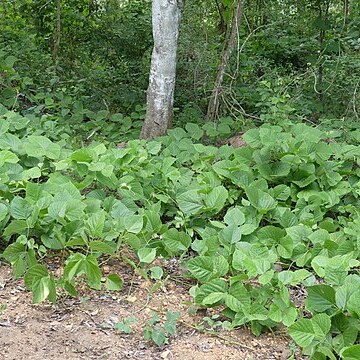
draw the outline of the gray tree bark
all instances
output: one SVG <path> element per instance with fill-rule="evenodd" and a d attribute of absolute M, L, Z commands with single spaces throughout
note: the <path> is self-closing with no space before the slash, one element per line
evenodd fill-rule
<path fill-rule="evenodd" d="M 140 137 L 144 139 L 149 139 L 166 134 L 167 129 L 171 126 L 173 114 L 173 102 L 176 74 L 177 48 L 183 0 L 153 0 L 152 7 L 152 20 L 154 44 L 152 55 L 148 89 L 147 94 L 147 108 L 145 120 L 142 129 Z"/>

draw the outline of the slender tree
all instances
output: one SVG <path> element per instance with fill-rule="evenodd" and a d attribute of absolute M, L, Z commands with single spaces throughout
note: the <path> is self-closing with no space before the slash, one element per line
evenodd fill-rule
<path fill-rule="evenodd" d="M 141 132 L 141 138 L 147 139 L 156 137 L 165 134 L 168 128 L 171 126 L 173 114 L 173 102 L 176 74 L 177 50 L 180 22 L 183 4 L 183 0 L 153 0 L 152 7 L 152 20 L 154 44 L 152 55 L 148 89 L 147 94 L 147 108 L 145 120 Z"/>
<path fill-rule="evenodd" d="M 56 0 L 56 23 L 54 39 L 53 49 L 52 53 L 55 63 L 58 57 L 58 54 L 60 46 L 61 36 L 61 0 Z"/>
<path fill-rule="evenodd" d="M 240 24 L 243 12 L 243 5 L 245 0 L 237 0 L 237 3 L 232 22 L 231 27 L 231 32 L 226 45 L 223 52 L 214 87 L 212 91 L 208 105 L 207 113 L 206 117 L 208 121 L 212 121 L 217 117 L 220 103 L 220 99 L 222 92 L 222 87 L 224 79 L 226 69 L 232 53 L 235 47 L 237 42 Z"/>

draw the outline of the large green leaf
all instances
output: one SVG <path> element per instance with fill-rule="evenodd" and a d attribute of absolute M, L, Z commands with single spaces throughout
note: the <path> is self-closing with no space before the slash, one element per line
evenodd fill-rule
<path fill-rule="evenodd" d="M 341 356 L 343 360 L 356 360 L 360 359 L 360 344 L 358 344 L 346 348 L 341 351 Z"/>
<path fill-rule="evenodd" d="M 360 318 L 360 289 L 357 289 L 356 291 L 352 293 L 347 302 L 346 308 L 347 308 L 348 312 L 349 310 L 352 314 L 356 314 L 357 318 Z"/>
<path fill-rule="evenodd" d="M 223 186 L 218 186 L 216 187 L 210 191 L 210 193 L 205 195 L 205 204 L 207 208 L 214 210 L 217 212 L 221 211 L 227 201 L 228 193 L 227 189 Z"/>
<path fill-rule="evenodd" d="M 307 288 L 308 293 L 308 297 L 306 301 L 308 308 L 312 311 L 319 312 L 323 312 L 330 309 L 334 307 L 336 302 L 335 299 L 335 290 L 329 285 L 322 284 L 318 285 L 311 286 Z"/>
<path fill-rule="evenodd" d="M 115 274 L 111 274 L 107 277 L 105 285 L 107 289 L 111 291 L 118 291 L 122 289 L 123 285 L 123 281 L 121 277 L 119 275 Z"/>
<path fill-rule="evenodd" d="M 92 237 L 94 238 L 98 238 L 102 236 L 105 223 L 105 213 L 104 211 L 100 211 L 98 212 L 93 214 L 84 222 L 86 232 Z"/>
<path fill-rule="evenodd" d="M 228 225 L 235 225 L 239 226 L 245 223 L 245 216 L 244 214 L 239 207 L 235 207 L 228 210 L 224 217 L 224 222 Z"/>
<path fill-rule="evenodd" d="M 140 248 L 137 253 L 139 258 L 139 261 L 143 263 L 149 263 L 153 262 L 156 256 L 156 249 L 146 248 Z"/>
<path fill-rule="evenodd" d="M 329 316 L 325 314 L 317 314 L 311 319 L 316 339 L 321 342 L 324 341 L 331 328 L 331 320 Z"/>
<path fill-rule="evenodd" d="M 266 192 L 258 189 L 258 188 L 254 186 L 251 186 L 246 189 L 246 194 L 252 206 L 254 206 L 259 212 L 264 213 L 265 213 L 275 208 L 277 204 L 273 197 Z"/>
<path fill-rule="evenodd" d="M 187 250 L 189 247 L 191 243 L 191 237 L 187 234 L 185 232 L 179 231 L 173 228 L 168 230 L 162 235 L 163 244 L 164 242 L 165 247 L 170 254 L 175 254 L 179 252 L 183 252 Z"/>
<path fill-rule="evenodd" d="M 6 163 L 16 164 L 19 160 L 19 157 L 18 159 L 17 155 L 10 151 L 6 150 L 2 150 L 1 152 L 0 150 L 0 166 L 2 166 Z"/>
<path fill-rule="evenodd" d="M 192 275 L 197 279 L 202 282 L 207 282 L 212 279 L 226 275 L 229 269 L 229 264 L 223 256 L 200 256 L 190 260 L 188 263 L 188 268 Z"/>
<path fill-rule="evenodd" d="M 202 305 L 210 305 L 210 306 L 217 303 L 225 298 L 225 294 L 222 292 L 213 292 L 208 295 L 202 300 Z"/>
<path fill-rule="evenodd" d="M 315 335 L 312 323 L 313 322 L 309 319 L 300 319 L 290 326 L 288 330 L 290 335 L 298 345 L 305 348 L 311 345 L 311 344 L 315 338 Z"/>
<path fill-rule="evenodd" d="M 56 300 L 56 292 L 55 283 L 52 275 L 48 273 L 47 267 L 39 264 L 30 268 L 26 275 L 24 279 L 26 288 L 32 291 L 33 295 L 33 303 L 40 303 L 48 298 L 53 304 Z"/>
<path fill-rule="evenodd" d="M 176 197 L 177 203 L 180 209 L 184 214 L 189 216 L 195 214 L 201 210 L 204 206 L 202 199 L 197 190 L 190 190 L 185 192 L 184 192 L 179 195 Z"/>
<path fill-rule="evenodd" d="M 27 138 L 24 144 L 24 147 L 28 155 L 34 157 L 40 157 L 45 156 L 51 159 L 59 159 L 61 151 L 61 148 L 59 144 L 54 143 L 46 137 L 42 136 L 38 136 L 32 135 Z"/>
<path fill-rule="evenodd" d="M 28 232 L 29 228 L 29 226 L 25 220 L 13 220 L 5 229 L 3 233 L 3 236 L 6 237 L 16 234 L 25 234 Z"/>
<path fill-rule="evenodd" d="M 18 196 L 17 196 L 11 201 L 10 206 L 10 212 L 13 218 L 18 219 L 27 219 L 30 215 L 32 212 L 32 208 L 30 203 L 26 200 Z"/>
<path fill-rule="evenodd" d="M 201 285 L 197 290 L 195 295 L 195 299 L 196 303 L 201 304 L 205 298 L 213 293 L 222 293 L 225 297 L 228 287 L 226 281 L 222 279 L 217 278 L 210 281 L 205 284 Z"/>
<path fill-rule="evenodd" d="M 93 255 L 86 256 L 80 253 L 75 253 L 69 257 L 64 270 L 64 278 L 70 283 L 74 277 L 80 275 L 85 274 L 87 281 L 89 286 L 95 289 L 101 289 L 101 272 L 96 259 Z"/>

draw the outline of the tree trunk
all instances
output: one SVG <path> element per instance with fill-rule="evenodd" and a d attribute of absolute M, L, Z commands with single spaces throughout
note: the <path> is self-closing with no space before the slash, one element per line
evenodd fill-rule
<path fill-rule="evenodd" d="M 167 129 L 171 126 L 173 114 L 173 102 L 176 74 L 177 47 L 181 15 L 183 0 L 153 0 L 152 7 L 152 18 L 154 45 L 152 54 L 149 81 L 149 85 L 147 93 L 147 108 L 145 120 L 142 129 L 140 137 L 144 139 L 149 139 L 166 134 Z"/>
<path fill-rule="evenodd" d="M 208 106 L 207 113 L 206 117 L 207 121 L 213 121 L 217 117 L 219 109 L 220 102 L 220 98 L 222 91 L 222 86 L 224 78 L 225 72 L 227 66 L 232 53 L 236 45 L 243 9 L 244 0 L 238 0 L 237 7 L 234 13 L 233 20 L 231 26 L 231 33 L 226 47 L 225 48 L 218 71 L 216 80 L 215 85 L 210 98 Z"/>
<path fill-rule="evenodd" d="M 61 31 L 61 0 L 56 0 L 56 26 L 54 40 L 53 48 L 53 52 L 52 54 L 54 62 L 56 62 L 58 57 L 59 47 L 60 49 Z"/>
<path fill-rule="evenodd" d="M 319 83 L 318 92 L 319 100 L 321 104 L 322 108 L 322 111 L 324 111 L 324 79 L 323 81 L 324 75 L 323 56 L 324 46 L 324 42 L 326 34 L 326 30 L 322 27 L 321 26 L 319 33 L 319 39 L 318 37 L 319 44 L 319 52 L 318 63 L 319 61 L 318 70 L 318 85 Z M 325 3 L 325 7 L 324 11 L 322 8 L 322 4 L 323 3 L 319 2 L 319 18 L 320 18 L 322 22 L 324 22 L 328 20 L 328 15 L 329 11 L 330 1 L 326 2 Z"/>

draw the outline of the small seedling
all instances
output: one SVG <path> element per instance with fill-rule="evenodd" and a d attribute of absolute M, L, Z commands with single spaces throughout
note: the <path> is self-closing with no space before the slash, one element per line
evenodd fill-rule
<path fill-rule="evenodd" d="M 132 333 L 132 330 L 131 325 L 135 324 L 139 321 L 134 317 L 130 317 L 125 319 L 124 320 L 115 324 L 114 325 L 114 329 L 118 331 L 123 333 L 128 334 Z"/>
<path fill-rule="evenodd" d="M 179 318 L 180 314 L 179 312 L 175 312 L 167 311 L 166 314 L 166 321 L 162 324 L 160 323 L 160 319 L 157 313 L 153 313 L 152 317 L 146 324 L 144 331 L 144 339 L 153 341 L 157 346 L 162 346 L 168 343 L 170 336 L 174 336 L 176 331 L 176 320 Z"/>

